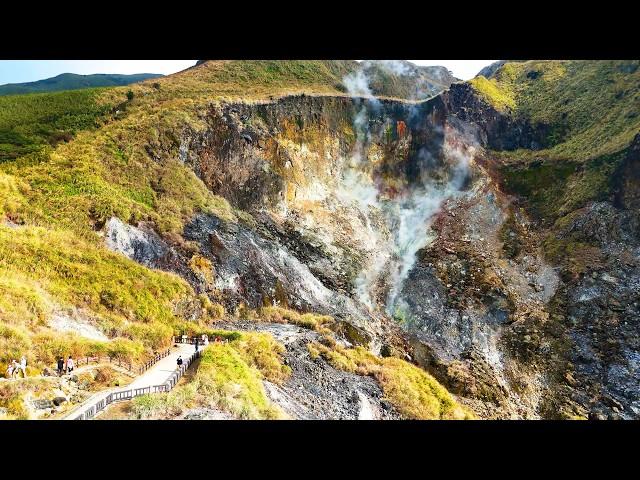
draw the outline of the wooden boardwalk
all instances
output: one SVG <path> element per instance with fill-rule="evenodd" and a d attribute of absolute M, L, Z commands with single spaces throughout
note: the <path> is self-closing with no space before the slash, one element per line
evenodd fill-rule
<path fill-rule="evenodd" d="M 131 399 L 142 394 L 168 392 L 173 388 L 189 366 L 202 351 L 202 347 L 196 352 L 194 345 L 189 343 L 181 344 L 171 347 L 169 354 L 152 365 L 142 374 L 135 378 L 132 383 L 123 388 L 114 388 L 96 393 L 64 417 L 64 420 L 91 419 L 110 404 L 114 402 Z M 177 367 L 177 359 L 181 355 L 185 364 L 180 368 Z"/>

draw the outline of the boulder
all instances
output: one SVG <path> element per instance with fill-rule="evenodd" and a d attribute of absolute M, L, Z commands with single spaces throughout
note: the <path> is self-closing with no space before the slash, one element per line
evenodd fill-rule
<path fill-rule="evenodd" d="M 126 224 L 116 217 L 112 217 L 106 224 L 105 239 L 107 248 L 114 251 L 121 253 L 134 260 L 146 266 L 153 266 L 155 262 L 167 254 L 168 246 L 152 231 L 147 232 L 133 226 Z"/>
<path fill-rule="evenodd" d="M 68 400 L 64 397 L 56 397 L 53 399 L 53 403 L 55 406 L 59 406 L 63 403 L 67 401 Z"/>
<path fill-rule="evenodd" d="M 39 410 L 50 409 L 52 408 L 54 404 L 51 400 L 45 399 L 37 399 L 39 400 L 34 400 L 31 402 L 34 408 Z"/>

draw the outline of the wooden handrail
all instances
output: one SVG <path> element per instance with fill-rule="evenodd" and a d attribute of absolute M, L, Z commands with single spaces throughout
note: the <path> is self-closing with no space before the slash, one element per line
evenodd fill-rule
<path fill-rule="evenodd" d="M 198 350 L 188 357 L 181 366 L 176 369 L 163 384 L 113 392 L 106 397 L 98 400 L 81 414 L 74 419 L 77 420 L 89 420 L 112 403 L 119 401 L 129 400 L 141 395 L 155 393 L 167 393 L 172 390 L 195 359 L 201 356 L 202 351 Z M 154 363 L 168 355 L 170 351 L 168 350 L 160 354 L 156 355 Z"/>
<path fill-rule="evenodd" d="M 101 363 L 102 360 L 107 360 L 111 363 L 113 363 L 114 357 L 108 356 L 89 356 L 85 357 L 81 357 L 74 359 L 76 363 L 76 367 L 79 367 L 83 365 L 88 365 L 91 363 Z M 150 360 L 135 370 L 139 375 L 143 373 L 160 360 L 170 354 L 170 349 L 167 349 L 157 354 Z M 130 371 L 134 371 L 130 362 L 127 362 L 125 366 Z M 117 361 L 119 366 L 123 365 L 122 359 L 118 358 Z M 57 371 L 57 363 L 55 369 Z"/>

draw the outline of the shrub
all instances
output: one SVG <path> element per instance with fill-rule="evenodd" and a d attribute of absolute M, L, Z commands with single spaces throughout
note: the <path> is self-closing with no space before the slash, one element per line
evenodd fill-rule
<path fill-rule="evenodd" d="M 125 338 L 117 338 L 108 343 L 107 349 L 107 353 L 109 357 L 120 360 L 129 362 L 133 362 L 141 358 L 144 351 L 144 347 L 139 341 L 135 341 Z"/>
<path fill-rule="evenodd" d="M 208 286 L 212 284 L 214 280 L 215 271 L 212 263 L 209 259 L 197 254 L 192 256 L 189 262 L 189 265 L 191 269 L 196 275 L 199 278 Z"/>
<path fill-rule="evenodd" d="M 112 106 L 108 104 L 98 104 L 97 99 L 101 89 L 87 89 L 27 95 L 0 96 L 0 162 L 13 159 L 40 150 L 46 145 L 54 145 L 60 141 L 69 138 L 82 130 L 92 129 L 101 118 L 106 118 Z"/>
<path fill-rule="evenodd" d="M 308 313 L 301 314 L 293 310 L 276 306 L 262 307 L 257 314 L 257 320 L 279 323 L 288 323 L 314 330 L 320 330 L 323 326 L 331 324 L 334 320 L 331 316 Z"/>
<path fill-rule="evenodd" d="M 1 373 L 4 374 L 6 370 L 6 364 L 14 359 L 19 361 L 22 354 L 28 354 L 31 348 L 31 342 L 28 333 L 22 328 L 5 325 L 0 322 L 0 359 L 3 363 L 4 367 Z"/>
<path fill-rule="evenodd" d="M 30 420 L 30 414 L 24 403 L 23 399 L 19 397 L 15 397 L 7 403 L 7 413 L 16 419 L 21 420 Z"/>
<path fill-rule="evenodd" d="M 132 411 L 135 417 L 139 419 L 146 419 L 158 414 L 159 412 L 164 411 L 166 403 L 166 397 L 159 394 L 146 394 L 135 397 L 132 401 Z"/>
<path fill-rule="evenodd" d="M 36 362 L 49 366 L 55 363 L 58 357 L 62 356 L 66 358 L 70 356 L 77 358 L 97 355 L 106 348 L 104 342 L 92 340 L 69 333 L 47 332 L 43 332 L 37 334 L 32 337 L 32 351 Z"/>
<path fill-rule="evenodd" d="M 148 324 L 136 323 L 130 323 L 125 329 L 123 333 L 126 337 L 140 342 L 149 349 L 157 351 L 170 345 L 171 338 L 173 330 L 170 326 L 157 322 L 153 322 Z"/>
<path fill-rule="evenodd" d="M 236 339 L 231 345 L 238 350 L 249 365 L 258 369 L 264 376 L 269 381 L 280 384 L 284 382 L 291 374 L 291 368 L 282 364 L 282 360 L 281 355 L 285 352 L 285 348 L 273 338 L 272 334 L 264 333 L 245 332 L 240 339 Z"/>
<path fill-rule="evenodd" d="M 198 369 L 194 377 L 194 381 L 197 386 L 197 392 L 206 399 L 212 405 L 223 409 L 240 418 L 251 419 L 272 419 L 281 417 L 282 413 L 269 402 L 262 385 L 260 372 L 254 367 L 249 366 L 238 351 L 229 344 L 217 344 L 213 343 L 204 350 Z"/>
<path fill-rule="evenodd" d="M 213 303 L 206 294 L 199 294 L 198 297 L 203 308 L 206 312 L 208 316 L 215 320 L 221 319 L 225 316 L 225 311 L 224 306 L 218 303 Z"/>

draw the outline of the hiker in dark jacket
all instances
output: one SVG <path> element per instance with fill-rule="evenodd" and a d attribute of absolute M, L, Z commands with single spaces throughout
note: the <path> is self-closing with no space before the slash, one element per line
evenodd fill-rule
<path fill-rule="evenodd" d="M 199 339 L 200 338 L 196 337 L 195 342 L 195 350 L 197 353 L 199 346 Z"/>
<path fill-rule="evenodd" d="M 183 360 L 181 356 L 179 356 L 177 360 L 177 363 L 178 367 L 181 367 L 183 363 Z"/>
<path fill-rule="evenodd" d="M 57 363 L 57 368 L 58 374 L 61 376 L 63 373 L 64 367 L 65 361 L 64 363 L 63 357 L 59 357 Z"/>

